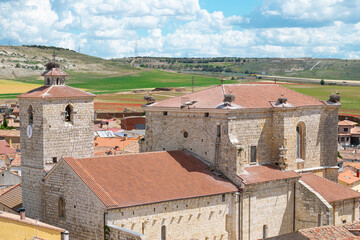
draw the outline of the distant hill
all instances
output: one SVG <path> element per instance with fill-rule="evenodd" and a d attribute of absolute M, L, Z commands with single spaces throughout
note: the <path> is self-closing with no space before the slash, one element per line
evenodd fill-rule
<path fill-rule="evenodd" d="M 360 80 L 360 60 L 328 59 L 304 58 L 232 58 L 228 57 L 206 58 L 168 58 L 145 57 L 132 60 L 132 63 L 139 65 L 142 67 L 172 70 L 184 70 L 206 72 L 223 72 L 229 74 L 255 74 L 260 75 L 264 73 L 267 75 L 306 78 L 326 79 L 349 80 Z"/>
<path fill-rule="evenodd" d="M 83 54 L 70 50 L 61 48 L 44 46 L 0 46 L 0 79 L 21 79 L 30 77 L 30 79 L 38 77 L 44 70 L 44 65 L 52 59 L 53 52 L 55 49 L 56 61 L 61 64 L 61 68 L 68 72 L 87 72 L 87 73 L 125 75 L 134 73 L 139 71 L 135 68 L 130 66 L 130 65 L 125 59 L 120 61 L 108 60 Z"/>

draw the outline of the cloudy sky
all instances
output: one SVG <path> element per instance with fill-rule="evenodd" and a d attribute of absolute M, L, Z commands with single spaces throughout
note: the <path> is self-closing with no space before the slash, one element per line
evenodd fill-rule
<path fill-rule="evenodd" d="M 134 56 L 137 48 L 138 55 L 144 56 L 203 57 L 226 56 L 251 57 L 305 57 L 360 58 L 360 0 L 198 0 L 0 0 L 0 45 L 18 45 L 29 44 L 58 46 L 105 58 Z"/>

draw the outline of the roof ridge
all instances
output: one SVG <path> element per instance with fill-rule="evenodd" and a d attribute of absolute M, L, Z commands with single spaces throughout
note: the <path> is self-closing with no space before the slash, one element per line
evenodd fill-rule
<path fill-rule="evenodd" d="M 0 195 L 1 196 L 2 196 L 16 188 L 16 187 L 20 185 L 21 186 L 20 182 L 19 184 L 14 185 L 14 186 L 6 191 Z"/>
<path fill-rule="evenodd" d="M 337 185 L 338 186 L 339 186 L 344 189 L 349 190 L 355 193 L 359 194 L 359 198 L 360 197 L 360 193 L 359 192 L 352 189 L 348 187 L 342 185 L 326 178 L 322 177 L 319 176 L 311 172 L 307 173 L 303 173 L 306 174 L 311 174 L 317 177 L 325 180 L 332 183 Z"/>
<path fill-rule="evenodd" d="M 46 97 L 44 96 L 47 95 L 50 90 L 51 90 L 54 85 L 50 86 L 46 91 L 46 92 L 41 95 L 42 98 Z"/>
<path fill-rule="evenodd" d="M 202 92 L 206 90 L 207 90 L 221 86 L 222 85 L 215 85 L 211 86 L 208 88 L 203 89 L 198 91 L 189 93 L 184 93 L 186 94 L 181 95 L 166 99 L 163 99 L 155 102 L 154 104 L 156 103 L 165 101 L 169 99 L 177 98 L 182 97 L 196 93 Z"/>
<path fill-rule="evenodd" d="M 324 104 L 325 106 L 325 103 L 323 101 L 308 95 L 302 93 L 291 89 L 289 88 L 284 87 L 279 84 L 273 84 L 281 88 L 285 88 L 291 91 L 299 94 L 305 96 L 314 100 L 316 100 Z"/>
<path fill-rule="evenodd" d="M 68 85 L 62 85 L 60 86 L 65 86 L 76 90 L 84 92 L 90 94 L 94 96 L 97 96 L 95 94 L 87 92 L 88 91 L 84 91 L 80 89 L 72 87 Z"/>
<path fill-rule="evenodd" d="M 96 185 L 111 201 L 114 205 L 116 205 L 118 204 L 104 188 L 99 184 L 96 181 L 88 172 L 88 171 L 83 168 L 80 163 L 73 158 L 73 160 L 75 163 L 75 164 L 79 166 L 83 171 Z M 97 195 L 85 181 L 84 181 L 91 191 L 97 196 Z M 81 178 L 81 175 L 80 177 L 78 173 L 77 175 Z M 106 205 L 108 204 L 103 203 Z M 102 199 L 100 198 L 99 198 L 100 200 Z M 76 174 L 76 171 L 75 172 Z"/>

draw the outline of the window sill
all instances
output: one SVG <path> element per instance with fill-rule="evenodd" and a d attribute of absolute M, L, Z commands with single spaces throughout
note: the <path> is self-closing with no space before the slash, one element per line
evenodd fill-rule
<path fill-rule="evenodd" d="M 300 158 L 297 158 L 296 161 L 298 163 L 304 162 L 306 161 Z"/>

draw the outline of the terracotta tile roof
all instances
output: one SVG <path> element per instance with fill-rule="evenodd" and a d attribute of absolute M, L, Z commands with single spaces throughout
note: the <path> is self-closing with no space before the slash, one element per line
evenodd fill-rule
<path fill-rule="evenodd" d="M 360 150 L 357 150 L 357 153 L 341 152 L 340 153 L 341 155 L 344 160 L 360 160 Z M 354 163 L 356 163 L 355 161 Z"/>
<path fill-rule="evenodd" d="M 20 131 L 18 130 L 2 130 L 4 129 L 0 130 L 0 136 L 7 137 L 20 137 Z"/>
<path fill-rule="evenodd" d="M 351 167 L 355 169 L 360 169 L 360 162 L 344 162 L 343 165 L 345 167 Z"/>
<path fill-rule="evenodd" d="M 272 165 L 268 164 L 270 165 L 253 166 L 247 167 L 244 168 L 244 173 L 240 174 L 239 177 L 243 180 L 245 185 L 261 183 L 262 182 L 266 182 L 285 179 L 294 178 L 300 177 L 296 172 L 291 170 L 289 171 L 280 171 L 276 166 Z"/>
<path fill-rule="evenodd" d="M 50 70 L 48 70 L 41 74 L 41 76 L 68 76 L 68 74 L 63 71 L 59 68 L 53 68 Z"/>
<path fill-rule="evenodd" d="M 357 192 L 347 187 L 343 186 L 325 178 L 320 177 L 312 173 L 303 173 L 305 174 L 301 174 L 301 180 L 311 187 L 314 190 L 320 194 L 326 201 L 330 203 L 342 200 L 350 199 L 355 198 L 360 198 L 360 193 Z"/>
<path fill-rule="evenodd" d="M 22 189 L 21 184 L 17 184 L 5 192 L 1 194 L 0 199 L 0 204 L 2 204 L 14 210 L 16 210 L 19 208 L 21 208 L 22 202 Z"/>
<path fill-rule="evenodd" d="M 282 94 L 288 99 L 288 103 L 295 107 L 300 106 L 310 106 L 325 105 L 322 101 L 316 99 L 294 91 L 276 84 L 226 84 L 226 85 L 209 88 L 201 91 L 160 101 L 146 107 L 160 107 L 179 108 L 184 102 L 191 101 L 197 101 L 189 107 L 191 108 L 216 108 L 223 103 L 224 96 L 223 87 L 225 92 L 235 95 L 235 99 L 232 104 L 238 108 L 272 108 L 274 104 Z"/>
<path fill-rule="evenodd" d="M 351 129 L 350 130 L 351 134 L 360 134 L 360 127 L 355 127 Z"/>
<path fill-rule="evenodd" d="M 18 152 L 14 149 L 15 148 L 10 147 L 8 143 L 4 140 L 0 140 L 0 154 L 14 154 Z"/>
<path fill-rule="evenodd" d="M 341 181 L 347 184 L 352 184 L 358 181 L 360 181 L 360 178 L 358 177 L 356 177 L 356 172 L 352 170 L 348 169 L 347 169 L 338 174 L 338 181 Z"/>
<path fill-rule="evenodd" d="M 234 192 L 238 189 L 230 182 L 212 173 L 207 166 L 198 159 L 186 151 L 170 151 L 168 152 L 156 152 L 126 155 L 120 155 L 108 157 L 99 157 L 79 159 L 75 159 L 71 157 L 65 157 L 64 160 L 98 197 L 108 208 L 126 207 L 180 199 L 190 198 Z"/>
<path fill-rule="evenodd" d="M 338 126 L 350 126 L 348 125 L 354 126 L 358 124 L 358 123 L 348 120 L 342 120 L 344 121 L 339 121 L 338 124 Z"/>
<path fill-rule="evenodd" d="M 7 187 L 0 189 L 0 196 L 5 192 L 13 188 L 15 186 L 10 186 L 8 187 Z"/>
<path fill-rule="evenodd" d="M 129 139 L 125 140 L 122 138 L 100 138 L 100 137 L 94 140 L 94 145 L 98 147 L 110 147 L 115 148 L 115 146 L 119 146 L 119 150 L 121 150 L 125 148 L 130 144 L 133 142 L 138 142 L 138 139 L 134 138 Z"/>
<path fill-rule="evenodd" d="M 298 234 L 299 234 L 311 240 L 343 240 L 360 239 L 360 237 L 355 235 L 350 231 L 353 230 L 360 231 L 359 222 L 357 222 L 353 224 L 347 224 L 335 226 L 333 225 L 324 226 L 312 228 L 298 230 Z"/>
<path fill-rule="evenodd" d="M 17 97 L 19 98 L 57 98 L 78 97 L 80 98 L 85 97 L 95 97 L 95 95 L 69 86 L 63 85 L 54 85 L 50 86 L 42 86 L 38 88 L 32 90 L 28 92 L 22 94 Z"/>
<path fill-rule="evenodd" d="M 32 219 L 27 217 L 24 218 L 26 219 L 20 219 L 20 216 L 15 214 L 0 211 L 0 218 L 4 218 L 6 219 L 15 221 L 20 222 L 24 224 L 36 226 L 43 228 L 45 228 L 61 232 L 63 232 L 66 230 L 47 224 L 43 223 L 37 220 Z"/>

